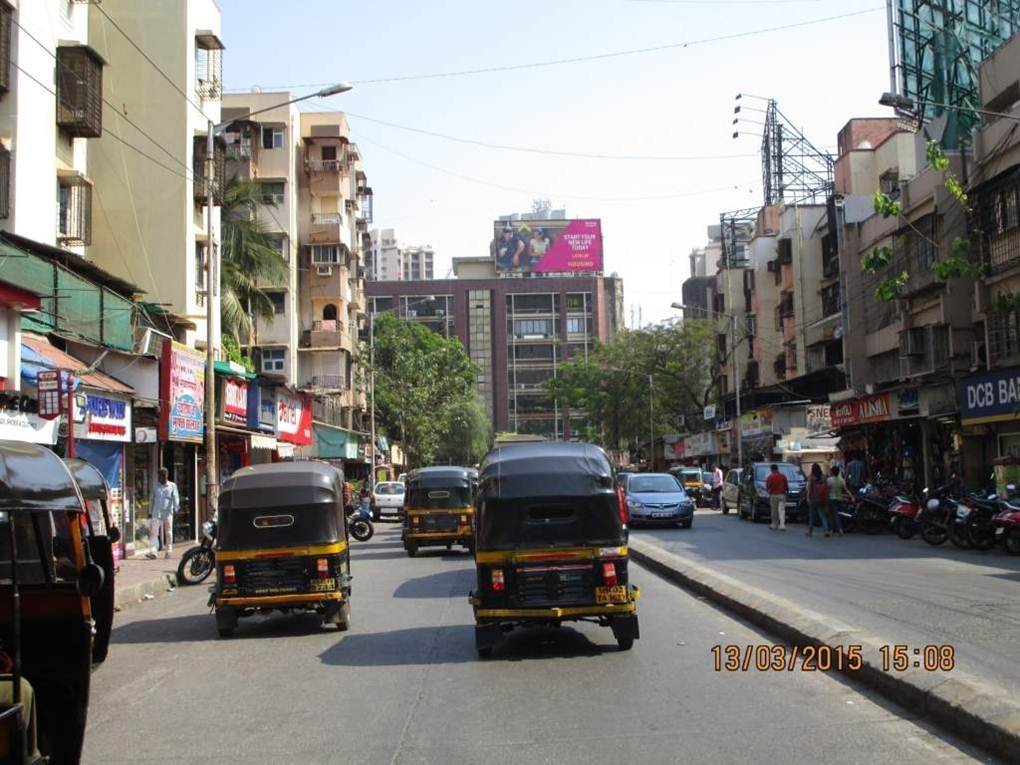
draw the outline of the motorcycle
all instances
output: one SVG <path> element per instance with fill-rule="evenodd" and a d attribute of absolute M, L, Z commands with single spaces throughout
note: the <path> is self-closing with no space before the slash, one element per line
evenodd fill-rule
<path fill-rule="evenodd" d="M 919 526 L 917 519 L 921 509 L 921 503 L 909 497 L 902 495 L 897 495 L 890 506 L 889 511 L 891 518 L 892 529 L 900 539 L 910 539 L 917 533 Z"/>
<path fill-rule="evenodd" d="M 859 489 L 851 504 L 839 512 L 842 528 L 846 531 L 858 531 L 871 535 L 881 533 L 891 522 L 889 502 L 872 485 L 868 484 Z"/>
<path fill-rule="evenodd" d="M 1004 503 L 997 495 L 993 494 L 987 497 L 981 497 L 977 495 L 971 495 L 963 501 L 970 510 L 964 522 L 958 519 L 958 523 L 962 524 L 962 534 L 966 539 L 968 546 L 984 551 L 992 549 L 997 543 L 997 528 L 995 519 L 1001 510 Z"/>
<path fill-rule="evenodd" d="M 369 540 L 374 534 L 374 526 L 372 522 L 372 513 L 370 507 L 366 505 L 362 505 L 351 513 L 348 522 L 348 527 L 351 535 L 358 541 L 364 542 Z"/>
<path fill-rule="evenodd" d="M 1001 512 L 994 517 L 997 538 L 1001 537 L 1006 552 L 1011 555 L 1020 555 L 1020 505 L 1012 504 L 1008 501 L 1003 504 Z"/>
<path fill-rule="evenodd" d="M 213 521 L 207 521 L 202 524 L 202 539 L 199 545 L 188 550 L 182 557 L 177 570 L 177 580 L 182 585 L 192 585 L 202 583 L 215 569 L 215 553 L 214 549 L 217 531 L 217 523 Z"/>

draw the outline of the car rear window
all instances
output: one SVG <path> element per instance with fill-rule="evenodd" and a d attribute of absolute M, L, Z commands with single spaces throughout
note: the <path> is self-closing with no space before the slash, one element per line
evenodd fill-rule
<path fill-rule="evenodd" d="M 386 483 L 380 483 L 376 485 L 376 493 L 379 495 L 397 495 L 405 493 L 403 484 L 396 482 L 388 482 Z"/>

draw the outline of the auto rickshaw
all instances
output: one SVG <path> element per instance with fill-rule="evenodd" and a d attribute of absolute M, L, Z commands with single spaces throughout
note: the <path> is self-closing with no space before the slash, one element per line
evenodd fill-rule
<path fill-rule="evenodd" d="M 0 441 L 0 690 L 0 763 L 76 765 L 80 761 L 85 733 L 93 655 L 93 624 L 91 599 L 102 591 L 105 575 L 93 558 L 102 558 L 109 539 L 87 535 L 86 507 L 77 483 L 61 459 L 47 448 L 22 442 Z"/>
<path fill-rule="evenodd" d="M 474 510 L 473 505 L 477 480 L 468 468 L 445 466 L 436 466 L 414 470 L 409 473 L 405 485 L 404 515 L 402 537 L 405 550 L 410 557 L 414 557 L 421 546 L 445 546 L 448 550 L 455 544 L 463 545 L 470 553 L 474 548 Z"/>
<path fill-rule="evenodd" d="M 620 650 L 629 650 L 639 635 L 636 605 L 640 592 L 628 580 L 627 510 L 616 485 L 610 461 L 601 448 L 585 443 L 549 443 L 516 444 L 492 450 L 481 465 L 481 483 L 476 505 L 476 590 L 469 596 L 474 611 L 476 648 L 481 657 L 489 656 L 503 634 L 517 626 L 540 624 L 558 626 L 567 621 L 589 621 L 611 628 Z"/>
<path fill-rule="evenodd" d="M 339 631 L 348 630 L 351 620 L 350 604 L 351 582 L 348 537 L 343 507 L 342 474 L 328 463 L 296 461 L 246 467 L 235 472 L 223 485 L 219 500 L 216 556 L 217 578 L 209 604 L 214 606 L 219 635 L 226 638 L 235 631 L 240 617 L 275 611 L 309 611 L 321 614 L 324 624 L 334 624 Z"/>
<path fill-rule="evenodd" d="M 87 526 L 85 530 L 89 539 L 93 561 L 104 570 L 104 582 L 99 592 L 91 598 L 92 614 L 95 624 L 95 634 L 93 644 L 93 663 L 100 663 L 105 660 L 108 652 L 115 606 L 115 561 L 112 547 L 121 540 L 120 530 L 112 523 L 109 506 L 109 487 L 103 475 L 96 467 L 81 459 L 64 459 L 85 501 Z"/>

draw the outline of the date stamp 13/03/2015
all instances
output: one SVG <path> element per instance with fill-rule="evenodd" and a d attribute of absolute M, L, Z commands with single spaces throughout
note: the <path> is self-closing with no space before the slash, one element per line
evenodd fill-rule
<path fill-rule="evenodd" d="M 718 672 L 790 672 L 794 671 L 845 672 L 859 671 L 864 667 L 863 645 L 855 644 L 830 646 L 826 645 L 790 646 L 763 643 L 753 644 L 718 644 L 711 647 L 714 670 Z M 881 668 L 885 672 L 904 672 L 911 669 L 948 672 L 955 668 L 955 647 L 948 644 L 931 644 L 915 647 L 904 644 L 886 644 L 879 647 Z"/>

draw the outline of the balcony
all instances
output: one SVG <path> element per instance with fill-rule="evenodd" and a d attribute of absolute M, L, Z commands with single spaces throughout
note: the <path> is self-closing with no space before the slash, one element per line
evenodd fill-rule
<path fill-rule="evenodd" d="M 60 174 L 58 178 L 58 201 L 57 242 L 64 246 L 83 246 L 91 244 L 92 204 L 92 185 L 86 178 L 77 174 Z"/>
<path fill-rule="evenodd" d="M 353 342 L 350 334 L 342 321 L 336 320 L 318 320 L 312 322 L 312 327 L 308 337 L 308 346 L 312 349 L 335 349 L 339 348 L 353 353 Z"/>
<path fill-rule="evenodd" d="M 194 197 L 197 202 L 205 204 L 207 200 L 206 179 L 207 171 L 207 136 L 193 136 L 193 157 Z M 226 143 L 221 137 L 217 137 L 214 142 L 213 181 L 213 205 L 223 205 L 223 195 L 226 185 Z"/>
<path fill-rule="evenodd" d="M 337 159 L 314 159 L 306 157 L 305 162 L 305 171 L 308 177 L 309 191 L 312 196 L 326 196 L 335 197 L 343 195 L 343 187 L 346 174 L 343 162 Z"/>
<path fill-rule="evenodd" d="M 56 96 L 56 121 L 58 126 L 74 137 L 97 138 L 102 135 L 102 71 L 105 61 L 90 47 L 83 45 L 71 46 L 61 46 L 57 48 Z"/>
<path fill-rule="evenodd" d="M 310 219 L 309 244 L 342 244 L 350 250 L 349 234 L 345 225 L 343 214 L 338 212 L 330 213 L 312 213 Z"/>
<path fill-rule="evenodd" d="M 976 196 L 976 205 L 980 226 L 978 237 L 981 243 L 983 260 L 992 275 L 1005 272 L 1020 266 L 1020 170 L 1014 170 L 1001 179 L 984 187 Z"/>
<path fill-rule="evenodd" d="M 343 391 L 347 389 L 345 377 L 342 375 L 321 375 L 313 376 L 310 381 L 311 388 L 327 391 Z"/>

